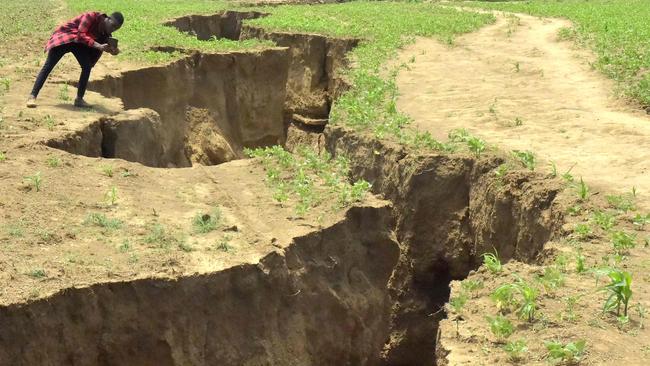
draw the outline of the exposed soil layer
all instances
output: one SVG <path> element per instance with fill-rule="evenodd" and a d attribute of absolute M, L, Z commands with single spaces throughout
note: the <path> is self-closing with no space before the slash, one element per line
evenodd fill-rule
<path fill-rule="evenodd" d="M 392 312 L 391 335 L 382 354 L 383 361 L 392 365 L 424 365 L 433 363 L 438 321 L 443 317 L 442 306 L 449 299 L 449 280 L 464 278 L 481 264 L 481 254 L 496 249 L 502 260 L 517 259 L 528 261 L 533 260 L 562 224 L 562 210 L 556 199 L 561 189 L 560 183 L 528 172 L 511 172 L 501 180 L 494 175 L 494 169 L 503 161 L 493 157 L 476 159 L 465 156 L 442 154 L 414 154 L 404 148 L 338 127 L 329 126 L 325 131 L 327 150 L 335 155 L 344 154 L 350 158 L 353 179 L 363 178 L 373 183 L 373 191 L 393 202 L 396 219 L 396 233 L 401 249 L 400 259 L 394 271 L 389 285 L 393 304 Z"/>
<path fill-rule="evenodd" d="M 187 32 L 193 34 L 200 40 L 208 40 L 213 38 L 225 38 L 233 40 L 239 40 L 241 31 L 243 20 L 259 18 L 268 15 L 263 13 L 254 11 L 247 12 L 233 11 L 226 11 L 212 15 L 191 15 L 177 18 L 165 23 L 165 25 L 177 28 L 180 32 Z"/>
<path fill-rule="evenodd" d="M 282 47 L 260 51 L 207 54 L 196 53 L 167 65 L 127 71 L 116 77 L 110 76 L 90 83 L 89 88 L 106 96 L 120 98 L 127 110 L 143 108 L 154 110 L 159 116 L 149 113 L 129 112 L 125 115 L 103 119 L 81 131 L 71 134 L 69 142 L 65 137 L 48 142 L 49 146 L 65 149 L 70 152 L 91 156 L 115 157 L 138 162 L 155 167 L 189 167 L 193 161 L 208 165 L 213 165 L 241 157 L 243 148 L 282 144 L 285 138 L 283 112 L 288 66 L 288 51 Z M 211 149 L 210 140 L 217 140 L 220 146 L 218 155 L 204 152 Z M 129 148 L 140 144 L 154 147 L 135 151 Z M 81 142 L 80 136 L 90 136 L 92 141 Z M 210 121 L 207 127 L 199 118 Z M 193 113 L 194 109 L 201 109 L 203 113 Z M 205 134 L 219 135 L 211 139 Z"/>
<path fill-rule="evenodd" d="M 48 298 L 29 303 L 0 307 L 0 340 L 3 346 L 0 352 L 0 363 L 10 365 L 70 364 L 81 365 L 173 365 L 346 364 L 367 364 L 376 359 L 386 336 L 390 305 L 386 285 L 400 252 L 388 229 L 392 226 L 389 207 L 378 205 L 350 209 L 343 220 L 332 226 L 294 239 L 289 246 L 266 256 L 257 264 L 245 264 L 217 272 L 171 279 L 150 278 L 133 281 L 97 284 L 89 287 L 67 289 Z"/>

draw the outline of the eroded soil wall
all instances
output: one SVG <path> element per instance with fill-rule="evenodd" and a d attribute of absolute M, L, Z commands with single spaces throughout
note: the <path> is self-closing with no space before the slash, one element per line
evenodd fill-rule
<path fill-rule="evenodd" d="M 463 278 L 481 264 L 481 254 L 496 249 L 503 262 L 513 258 L 532 260 L 556 231 L 562 221 L 561 210 L 554 207 L 554 201 L 561 187 L 556 183 L 531 173 L 513 172 L 503 179 L 496 178 L 493 170 L 503 162 L 496 158 L 475 158 L 444 154 L 409 154 L 404 148 L 335 126 L 325 130 L 327 150 L 334 155 L 343 154 L 350 159 L 353 179 L 362 178 L 374 183 L 373 191 L 393 202 L 396 221 L 396 231 L 401 250 L 400 259 L 391 279 L 389 286 L 393 303 L 391 333 L 383 353 L 384 362 L 393 365 L 427 365 L 435 363 L 435 343 L 438 321 L 445 315 L 441 310 L 449 295 L 449 280 Z"/>
<path fill-rule="evenodd" d="M 285 250 L 269 254 L 256 265 L 241 265 L 221 272 L 183 277 L 176 280 L 149 279 L 93 285 L 87 288 L 73 288 L 32 303 L 0 307 L 0 364 L 5 365 L 243 365 L 346 365 L 375 364 L 388 330 L 390 304 L 386 285 L 399 256 L 399 251 L 390 231 L 392 226 L 390 208 L 384 207 L 356 207 L 349 210 L 345 220 L 321 231 L 297 238 Z"/>
<path fill-rule="evenodd" d="M 169 167 L 190 166 L 193 159 L 191 152 L 202 148 L 186 147 L 186 142 L 197 140 L 192 138 L 196 126 L 204 121 L 196 121 L 197 115 L 209 118 L 215 134 L 223 138 L 215 143 L 226 144 L 224 150 L 232 151 L 235 157 L 242 157 L 242 148 L 282 144 L 285 138 L 283 110 L 288 69 L 288 54 L 286 49 L 274 48 L 261 51 L 217 54 L 202 54 L 198 53 L 164 66 L 158 66 L 124 72 L 119 77 L 110 77 L 90 83 L 89 88 L 106 96 L 121 98 L 126 109 L 149 108 L 160 114 L 161 127 L 159 131 L 161 149 L 158 149 L 161 156 L 151 159 L 160 162 L 158 166 Z M 205 110 L 205 113 L 192 113 L 193 109 Z M 131 136 L 125 135 L 117 138 L 127 139 Z"/>

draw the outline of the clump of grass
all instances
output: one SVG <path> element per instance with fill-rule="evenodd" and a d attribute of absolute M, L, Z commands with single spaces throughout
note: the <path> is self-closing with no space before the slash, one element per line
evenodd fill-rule
<path fill-rule="evenodd" d="M 544 289 L 548 292 L 554 291 L 560 287 L 564 286 L 565 281 L 565 277 L 563 273 L 555 267 L 551 266 L 552 267 L 546 267 L 543 276 L 538 277 L 538 281 L 543 285 Z"/>
<path fill-rule="evenodd" d="M 36 172 L 34 175 L 25 177 L 25 178 L 27 182 L 32 188 L 34 190 L 39 193 L 41 189 L 42 181 L 41 172 Z"/>
<path fill-rule="evenodd" d="M 220 209 L 217 206 L 212 212 L 208 213 L 200 213 L 195 216 L 192 221 L 192 225 L 195 233 L 202 234 L 208 233 L 217 229 L 221 223 L 222 214 Z"/>
<path fill-rule="evenodd" d="M 485 151 L 486 147 L 486 145 L 485 141 L 479 138 L 475 137 L 472 137 L 467 140 L 467 144 L 469 149 L 477 158 L 480 157 L 481 153 Z"/>
<path fill-rule="evenodd" d="M 113 186 L 109 189 L 110 190 L 106 192 L 105 197 L 108 203 L 112 206 L 116 205 L 118 198 L 118 192 L 116 187 L 114 186 Z"/>
<path fill-rule="evenodd" d="M 45 270 L 41 269 L 34 269 L 30 271 L 26 274 L 29 276 L 36 279 L 39 279 L 47 277 L 47 274 Z"/>
<path fill-rule="evenodd" d="M 0 162 L 2 162 L 6 161 L 7 158 L 5 153 L 1 151 L 0 152 Z"/>
<path fill-rule="evenodd" d="M 611 230 L 616 224 L 616 219 L 614 215 L 606 212 L 597 210 L 592 213 L 592 219 L 602 230 L 607 231 Z"/>
<path fill-rule="evenodd" d="M 579 199 L 584 202 L 585 201 L 589 198 L 589 189 L 581 176 L 579 184 L 577 185 L 578 195 Z"/>
<path fill-rule="evenodd" d="M 43 118 L 43 122 L 48 129 L 48 130 L 52 131 L 54 128 L 56 124 L 56 122 L 52 116 L 48 114 Z"/>
<path fill-rule="evenodd" d="M 234 250 L 234 248 L 230 243 L 231 237 L 232 236 L 226 235 L 217 243 L 216 248 L 217 250 L 228 253 Z"/>
<path fill-rule="evenodd" d="M 580 223 L 575 226 L 574 232 L 578 239 L 583 241 L 587 239 L 592 235 L 592 231 L 591 226 L 587 223 Z"/>
<path fill-rule="evenodd" d="M 104 165 L 101 168 L 102 173 L 108 177 L 113 177 L 114 173 L 114 169 L 112 165 L 108 164 Z"/>
<path fill-rule="evenodd" d="M 636 244 L 636 234 L 629 234 L 623 231 L 616 231 L 611 234 L 611 242 L 613 247 L 616 254 L 621 255 L 628 253 L 630 249 L 635 248 Z"/>
<path fill-rule="evenodd" d="M 483 257 L 484 264 L 488 270 L 494 274 L 498 273 L 502 271 L 502 265 L 500 260 L 498 256 L 498 253 L 495 248 L 494 253 L 485 253 L 481 256 Z"/>
<path fill-rule="evenodd" d="M 637 214 L 637 215 L 633 217 L 632 222 L 636 230 L 643 230 L 645 225 L 650 224 L 650 213 L 646 214 L 647 215 Z"/>
<path fill-rule="evenodd" d="M 480 280 L 466 279 L 460 283 L 463 290 L 475 296 L 477 291 L 478 291 L 484 287 L 484 283 Z"/>
<path fill-rule="evenodd" d="M 162 249 L 168 249 L 174 245 L 180 242 L 173 234 L 167 231 L 163 225 L 155 221 L 149 228 L 149 233 L 144 237 L 144 242 L 148 244 L 157 244 L 158 247 Z"/>
<path fill-rule="evenodd" d="M 635 197 L 632 195 L 606 195 L 606 199 L 609 205 L 619 211 L 625 213 L 636 209 L 636 206 L 634 200 Z"/>
<path fill-rule="evenodd" d="M 514 157 L 526 168 L 532 171 L 534 171 L 536 166 L 536 158 L 533 152 L 529 151 L 525 151 L 513 150 L 512 152 Z"/>
<path fill-rule="evenodd" d="M 451 307 L 456 314 L 461 314 L 465 305 L 469 299 L 467 293 L 463 291 L 459 295 L 452 297 L 449 301 L 449 303 Z"/>
<path fill-rule="evenodd" d="M 61 101 L 65 102 L 69 102 L 71 99 L 71 98 L 69 94 L 69 86 L 66 84 L 60 85 L 58 97 Z"/>
<path fill-rule="evenodd" d="M 100 213 L 93 213 L 88 213 L 84 221 L 84 225 L 90 225 L 115 230 L 121 228 L 123 223 L 120 220 L 107 218 L 106 214 Z"/>
<path fill-rule="evenodd" d="M 61 160 L 57 157 L 48 157 L 46 161 L 47 165 L 52 168 L 56 168 L 57 167 L 61 164 Z"/>

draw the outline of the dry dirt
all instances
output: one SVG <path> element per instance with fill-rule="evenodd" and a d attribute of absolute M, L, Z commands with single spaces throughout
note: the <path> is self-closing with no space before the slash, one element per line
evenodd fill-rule
<path fill-rule="evenodd" d="M 508 16 L 497 13 L 497 22 L 476 32 L 457 38 L 452 46 L 443 45 L 435 40 L 422 38 L 402 52 L 400 60 L 409 66 L 398 75 L 399 100 L 398 107 L 413 118 L 415 127 L 431 132 L 435 138 L 444 139 L 450 129 L 463 128 L 504 150 L 531 150 L 544 161 L 538 163 L 539 169 L 549 171 L 548 162 L 555 161 L 561 174 L 574 166 L 571 172 L 576 177 L 583 176 L 586 183 L 605 194 L 630 192 L 633 186 L 642 193 L 639 198 L 644 207 L 650 208 L 650 118 L 640 109 L 614 97 L 614 84 L 589 66 L 589 62 L 594 57 L 584 50 L 575 49 L 572 43 L 558 41 L 558 29 L 571 25 L 566 21 L 555 19 L 542 19 L 525 15 Z"/>

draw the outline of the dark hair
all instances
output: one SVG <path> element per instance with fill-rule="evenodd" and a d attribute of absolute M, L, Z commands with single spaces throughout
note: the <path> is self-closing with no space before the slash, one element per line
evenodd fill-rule
<path fill-rule="evenodd" d="M 122 13 L 120 12 L 113 12 L 110 17 L 116 21 L 119 26 L 122 26 L 124 22 L 124 17 Z"/>

